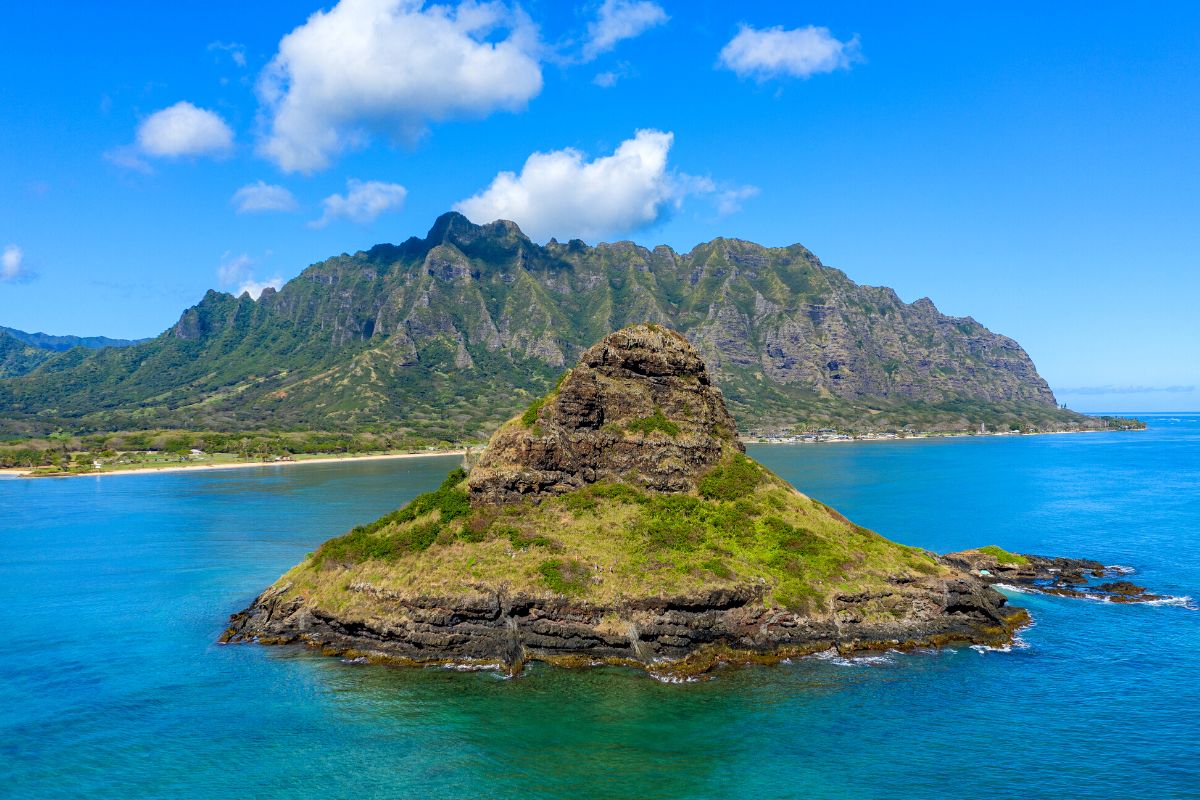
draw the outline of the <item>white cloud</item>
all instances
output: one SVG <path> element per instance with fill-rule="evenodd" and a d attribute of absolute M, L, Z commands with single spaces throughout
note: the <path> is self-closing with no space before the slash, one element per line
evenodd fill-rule
<path fill-rule="evenodd" d="M 478 224 L 500 219 L 514 220 L 532 238 L 543 241 L 553 236 L 560 238 L 592 238 L 627 232 L 656 222 L 665 213 L 678 206 L 686 195 L 713 191 L 712 180 L 682 175 L 668 170 L 668 154 L 673 142 L 673 133 L 640 129 L 633 138 L 622 142 L 613 154 L 587 161 L 582 153 L 572 148 L 530 155 L 519 174 L 510 171 L 500 172 L 486 189 L 454 206 Z"/>
<path fill-rule="evenodd" d="M 284 281 L 279 275 L 262 281 L 256 279 L 251 268 L 256 261 L 246 253 L 235 255 L 228 250 L 223 256 L 217 270 L 218 284 L 224 289 L 230 289 L 236 297 L 248 292 L 252 298 L 258 299 L 267 287 L 279 289 Z"/>
<path fill-rule="evenodd" d="M 254 261 L 249 255 L 244 253 L 235 256 L 228 250 L 223 256 L 217 270 L 218 283 L 223 287 L 229 287 L 247 279 L 250 275 L 250 268 Z"/>
<path fill-rule="evenodd" d="M 780 26 L 764 29 L 743 25 L 737 34 L 720 52 L 719 63 L 742 77 L 752 77 L 760 81 L 785 76 L 806 78 L 814 74 L 846 69 L 861 56 L 857 36 L 847 41 L 839 41 L 827 28 L 811 26 L 788 30 Z"/>
<path fill-rule="evenodd" d="M 613 69 L 604 71 L 599 73 L 593 78 L 592 83 L 597 86 L 604 88 L 610 88 L 616 85 L 622 79 L 633 76 L 635 72 L 629 63 L 622 61 L 617 64 Z"/>
<path fill-rule="evenodd" d="M 22 248 L 13 243 L 5 247 L 0 257 L 0 281 L 7 282 L 15 281 L 24 276 L 25 272 L 24 261 L 24 254 Z"/>
<path fill-rule="evenodd" d="M 715 197 L 716 212 L 719 217 L 731 215 L 741 210 L 743 201 L 758 195 L 760 191 L 758 187 L 750 185 L 724 189 L 716 192 Z"/>
<path fill-rule="evenodd" d="M 297 210 L 298 205 L 296 199 L 288 189 L 283 186 L 268 184 L 260 180 L 254 183 L 243 186 L 236 191 L 230 201 L 236 208 L 239 213 L 285 212 Z"/>
<path fill-rule="evenodd" d="M 466 0 L 455 8 L 439 5 L 423 8 L 422 0 L 342 0 L 332 10 L 318 12 L 281 40 L 278 52 L 262 74 L 258 86 L 265 128 L 258 150 L 285 170 L 309 173 L 326 168 L 340 151 L 363 146 L 374 133 L 411 143 L 421 136 L 431 121 L 488 116 L 491 112 L 521 110 L 542 88 L 537 30 L 524 13 L 497 2 L 479 4 Z"/>
<path fill-rule="evenodd" d="M 233 147 L 233 132 L 223 119 L 214 112 L 197 107 L 188 102 L 182 101 L 148 116 L 139 126 L 136 135 L 137 146 L 142 154 L 157 157 L 171 157 L 224 154 Z"/>
<path fill-rule="evenodd" d="M 245 49 L 245 45 L 237 42 L 231 42 L 213 41 L 207 47 L 208 51 L 227 54 L 236 65 L 243 68 L 247 66 L 247 62 Z"/>
<path fill-rule="evenodd" d="M 128 170 L 148 175 L 154 173 L 153 169 L 147 161 L 140 156 L 135 146 L 120 146 L 108 150 L 103 153 L 103 158 L 114 165 Z"/>
<path fill-rule="evenodd" d="M 613 49 L 620 41 L 636 37 L 650 28 L 666 23 L 669 18 L 663 8 L 656 3 L 645 0 L 605 0 L 598 12 L 597 18 L 588 25 L 588 39 L 584 46 L 583 53 L 584 60 L 590 60 L 605 52 Z"/>
<path fill-rule="evenodd" d="M 249 293 L 252 299 L 258 300 L 266 288 L 270 288 L 278 290 L 282 285 L 283 281 L 281 277 L 277 276 L 260 282 L 252 279 L 244 282 L 240 285 L 234 293 L 236 296 L 240 296 L 244 293 Z"/>
<path fill-rule="evenodd" d="M 334 194 L 327 197 L 322 201 L 324 212 L 322 217 L 309 223 L 309 227 L 322 228 L 335 219 L 346 219 L 359 224 L 369 223 L 385 212 L 402 208 L 408 191 L 402 185 L 377 181 L 362 181 L 351 179 L 347 181 L 347 191 L 345 195 Z"/>

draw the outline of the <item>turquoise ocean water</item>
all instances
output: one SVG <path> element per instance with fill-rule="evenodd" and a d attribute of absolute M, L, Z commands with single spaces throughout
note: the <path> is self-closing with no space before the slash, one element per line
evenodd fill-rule
<path fill-rule="evenodd" d="M 726 670 L 705 684 L 665 685 L 629 669 L 565 671 L 536 666 L 517 679 L 439 669 L 414 670 L 347 664 L 294 649 L 215 645 L 225 620 L 319 542 L 434 486 L 457 459 L 434 458 L 288 468 L 50 480 L 0 480 L 0 605 L 5 619 L 0 665 L 0 796 L 19 798 L 569 797 L 671 798 L 1115 797 L 1200 798 L 1200 614 L 1186 602 L 1150 607 L 1014 595 L 1037 619 L 1010 653 L 961 649 L 851 660 L 811 658 L 776 667 Z M 751 448 L 752 454 L 809 494 L 896 540 L 941 551 L 991 543 L 1026 552 L 1086 556 L 1138 569 L 1133 579 L 1167 595 L 1200 598 L 1200 415 L 1151 416 L 1148 432 Z"/>

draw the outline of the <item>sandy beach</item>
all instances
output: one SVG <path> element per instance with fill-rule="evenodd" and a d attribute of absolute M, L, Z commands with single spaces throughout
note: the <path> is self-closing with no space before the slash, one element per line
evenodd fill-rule
<path fill-rule="evenodd" d="M 463 455 L 464 450 L 445 450 L 429 452 L 336 456 L 284 461 L 266 461 L 231 463 L 154 466 L 149 465 L 132 469 L 38 476 L 31 475 L 31 469 L 11 468 L 0 469 L 0 476 L 19 477 L 39 477 L 70 478 L 169 473 L 273 467 L 286 467 L 302 465 L 416 458 L 439 456 Z"/>

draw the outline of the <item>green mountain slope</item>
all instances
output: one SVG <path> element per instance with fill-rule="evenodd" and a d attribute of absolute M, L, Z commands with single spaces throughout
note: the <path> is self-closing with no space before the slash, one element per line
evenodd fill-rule
<path fill-rule="evenodd" d="M 0 328 L 0 378 L 24 375 L 36 368 L 50 357 L 50 352 L 29 345 L 6 332 L 7 329 Z"/>
<path fill-rule="evenodd" d="M 970 319 L 942 316 L 927 298 L 906 305 L 891 289 L 858 285 L 802 247 L 768 248 L 740 240 L 716 239 L 682 255 L 664 246 L 649 250 L 626 241 L 589 247 L 580 241 L 536 245 L 508 221 L 476 226 L 457 213 L 440 216 L 427 236 L 315 263 L 277 292 L 268 290 L 258 301 L 211 291 L 163 335 L 140 345 L 91 351 L 76 349 L 54 356 L 27 376 L 0 380 L 0 408 L 9 423 L 88 430 L 169 427 L 235 429 L 266 428 L 387 429 L 445 438 L 485 434 L 544 390 L 588 344 L 628 324 L 649 320 L 679 329 L 695 344 L 721 385 L 740 427 L 834 424 L 846 428 L 972 429 L 982 423 L 1048 427 L 1098 423 L 1057 408 L 1053 395 L 1020 345 Z"/>

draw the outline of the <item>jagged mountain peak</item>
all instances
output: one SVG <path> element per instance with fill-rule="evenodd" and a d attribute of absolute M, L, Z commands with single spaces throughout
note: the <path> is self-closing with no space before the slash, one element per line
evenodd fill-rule
<path fill-rule="evenodd" d="M 473 243 L 480 239 L 518 240 L 527 243 L 532 242 L 521 230 L 517 223 L 509 220 L 497 220 L 481 225 L 476 224 L 460 212 L 448 211 L 438 216 L 424 241 L 431 246 L 441 243 Z"/>

